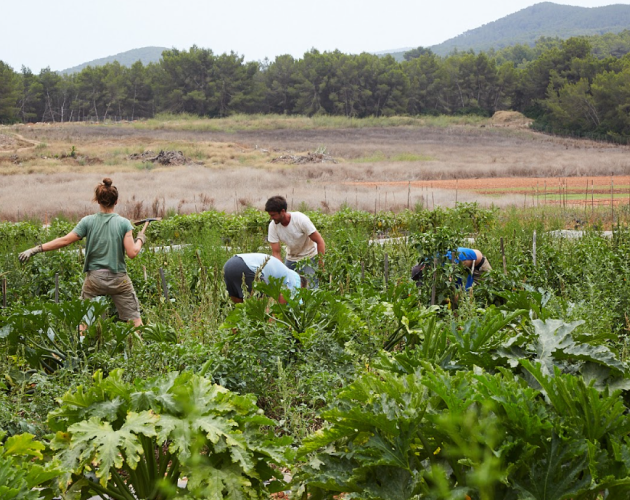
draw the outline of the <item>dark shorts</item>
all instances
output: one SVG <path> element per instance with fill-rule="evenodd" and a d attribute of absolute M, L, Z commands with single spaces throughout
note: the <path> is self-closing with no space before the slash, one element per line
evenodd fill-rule
<path fill-rule="evenodd" d="M 315 257 L 311 258 L 306 258 L 300 261 L 293 261 L 285 260 L 284 263 L 288 268 L 307 278 L 309 288 L 318 288 L 318 281 L 316 277 L 316 269 L 318 265 Z M 301 269 L 296 269 L 297 266 Z"/>
<path fill-rule="evenodd" d="M 244 299 L 242 287 L 243 275 L 249 293 L 251 293 L 255 274 L 247 265 L 241 257 L 237 256 L 232 256 L 226 263 L 223 268 L 224 274 L 224 279 L 229 295 L 240 299 Z"/>
<path fill-rule="evenodd" d="M 120 320 L 127 321 L 140 318 L 140 307 L 132 282 L 126 273 L 113 273 L 107 269 L 88 271 L 83 285 L 81 295 L 81 299 L 86 300 L 92 299 L 98 296 L 111 296 L 117 310 Z"/>
<path fill-rule="evenodd" d="M 308 276 L 312 276 L 316 273 L 315 268 L 317 267 L 317 263 L 315 258 L 306 258 L 299 261 L 290 261 L 285 259 L 284 263 L 286 267 L 292 270 L 297 272 L 302 275 Z M 296 267 L 300 267 L 300 270 L 296 269 Z"/>

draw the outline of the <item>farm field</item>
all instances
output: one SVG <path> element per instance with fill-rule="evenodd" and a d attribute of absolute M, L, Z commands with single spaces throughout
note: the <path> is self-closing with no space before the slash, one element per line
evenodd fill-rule
<path fill-rule="evenodd" d="M 0 495 L 9 498 L 151 500 L 243 498 L 430 500 L 555 499 L 593 500 L 630 497 L 630 317 L 629 148 L 548 136 L 489 120 L 464 118 L 347 120 L 267 117 L 206 120 L 165 118 L 138 123 L 33 125 L 0 128 Z M 17 253 L 71 231 L 78 217 L 93 212 L 92 189 L 105 176 L 112 176 L 122 195 L 116 211 L 130 218 L 160 216 L 165 219 L 148 227 L 146 249 L 127 264 L 146 326 L 138 330 L 119 320 L 110 300 L 78 301 L 84 277 L 81 241 L 66 251 L 40 253 L 21 265 Z M 305 210 L 327 243 L 317 288 L 303 289 L 280 304 L 281 283 L 256 283 L 254 295 L 235 307 L 229 299 L 222 277 L 224 263 L 236 253 L 267 252 L 268 214 L 259 210 L 271 194 L 285 194 L 291 210 Z M 467 292 L 457 286 L 467 272 L 439 256 L 459 246 L 480 248 L 493 269 Z M 420 261 L 429 263 L 423 281 L 412 282 L 409 270 Z M 177 163 L 182 152 L 184 163 L 161 165 L 151 160 L 162 150 Z M 580 238 L 560 238 L 561 230 L 578 228 Z"/>
<path fill-rule="evenodd" d="M 502 206 L 532 204 L 532 193 L 521 188 L 523 182 L 549 182 L 549 202 L 553 201 L 560 180 L 575 178 L 577 200 L 588 178 L 629 175 L 628 147 L 554 137 L 530 131 L 522 121 L 509 122 L 478 118 L 373 119 L 362 121 L 338 118 L 236 117 L 219 120 L 165 118 L 143 122 L 100 124 L 35 124 L 0 128 L 0 218 L 7 220 L 37 218 L 44 222 L 58 215 L 74 218 L 90 212 L 90 189 L 106 174 L 111 176 L 124 195 L 119 206 L 121 213 L 128 216 L 201 212 L 210 208 L 233 213 L 262 205 L 272 191 L 285 195 L 294 210 L 299 206 L 331 212 L 343 206 L 372 211 L 410 209 L 416 205 L 452 207 L 456 201 Z M 184 165 L 159 165 L 135 156 L 151 150 L 155 156 L 160 151 L 181 151 L 187 160 Z M 309 152 L 322 152 L 329 161 L 294 165 L 273 161 L 289 155 L 302 156 Z M 465 189 L 466 182 L 484 182 L 474 179 L 490 179 L 494 184 L 499 177 L 515 183 L 511 189 L 476 189 Z M 605 179 L 598 183 L 594 198 L 606 199 L 611 184 Z M 620 204 L 629 182 L 620 179 L 615 182 Z M 448 181 L 455 181 L 459 190 L 456 194 Z"/>
<path fill-rule="evenodd" d="M 233 253 L 264 250 L 268 214 L 249 208 L 235 215 L 216 212 L 173 216 L 148 227 L 148 248 L 186 243 L 178 252 L 146 251 L 127 265 L 147 324 L 137 335 L 126 323 L 117 322 L 110 302 L 80 302 L 83 256 L 77 251 L 46 252 L 21 265 L 15 253 L 69 231 L 74 224 L 56 219 L 47 228 L 29 222 L 0 224 L 0 273 L 7 307 L 0 312 L 0 372 L 0 427 L 10 437 L 0 449 L 0 461 L 15 491 L 27 492 L 34 487 L 43 495 L 153 499 L 238 497 L 261 498 L 332 498 L 340 494 L 379 499 L 622 498 L 628 496 L 630 422 L 627 393 L 630 388 L 628 322 L 630 265 L 625 257 L 630 250 L 629 211 L 616 207 L 613 238 L 605 238 L 599 231 L 610 223 L 610 208 L 594 208 L 581 239 L 554 238 L 547 231 L 568 227 L 584 213 L 580 207 L 550 206 L 496 209 L 461 202 L 457 207 L 370 213 L 347 208 L 334 213 L 308 212 L 328 244 L 323 270 L 319 270 L 319 289 L 302 289 L 284 305 L 277 302 L 281 284 L 256 285 L 261 297 L 252 297 L 236 307 L 229 301 L 221 276 L 223 264 Z M 488 276 L 465 294 L 455 286 L 462 270 L 446 261 L 433 269 L 419 287 L 410 278 L 410 268 L 419 261 L 472 239 L 494 267 Z M 404 236 L 382 245 L 369 244 L 370 238 Z M 81 320 L 90 324 L 82 339 L 76 329 Z M 185 476 L 186 490 L 177 487 Z"/>

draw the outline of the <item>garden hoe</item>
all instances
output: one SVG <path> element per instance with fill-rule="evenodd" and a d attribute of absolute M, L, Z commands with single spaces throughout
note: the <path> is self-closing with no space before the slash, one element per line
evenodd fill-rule
<path fill-rule="evenodd" d="M 153 218 L 147 218 L 140 220 L 134 220 L 133 223 L 136 226 L 141 224 L 144 223 L 144 225 L 141 231 L 139 232 L 144 233 L 150 223 L 150 222 L 159 221 L 163 219 L 160 217 L 155 217 Z"/>
<path fill-rule="evenodd" d="M 146 223 L 148 226 L 148 223 L 156 221 L 161 221 L 162 219 L 162 217 L 156 217 L 154 218 L 147 218 L 139 220 L 134 220 L 133 223 L 135 225 L 139 225 L 143 223 Z"/>

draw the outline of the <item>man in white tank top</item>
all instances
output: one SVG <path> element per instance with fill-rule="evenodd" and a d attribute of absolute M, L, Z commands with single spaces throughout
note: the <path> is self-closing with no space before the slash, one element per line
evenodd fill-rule
<path fill-rule="evenodd" d="M 323 265 L 322 257 L 325 253 L 325 242 L 309 218 L 301 212 L 287 212 L 287 203 L 285 198 L 281 196 L 275 196 L 266 201 L 265 211 L 267 211 L 271 220 L 268 231 L 268 240 L 270 244 L 273 256 L 282 261 L 281 243 L 286 244 L 286 257 L 284 261 L 285 265 L 294 271 L 297 263 L 308 258 L 301 268 L 301 272 L 306 275 L 314 275 L 316 263 Z"/>

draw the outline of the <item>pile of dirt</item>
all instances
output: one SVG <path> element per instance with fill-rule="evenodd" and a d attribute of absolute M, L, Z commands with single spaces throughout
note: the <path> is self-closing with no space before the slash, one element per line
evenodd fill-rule
<path fill-rule="evenodd" d="M 524 116 L 522 113 L 514 111 L 497 111 L 492 118 L 492 122 L 494 126 L 514 128 L 528 128 L 533 120 L 530 119 Z"/>
<path fill-rule="evenodd" d="M 305 155 L 289 155 L 289 154 L 280 156 L 271 160 L 271 163 L 294 164 L 328 163 L 339 163 L 335 159 L 328 155 L 320 153 L 313 153 L 309 152 Z"/>
<path fill-rule="evenodd" d="M 167 151 L 161 150 L 157 155 L 152 151 L 149 150 L 142 153 L 134 154 L 128 156 L 128 160 L 139 160 L 145 162 L 157 163 L 161 165 L 170 166 L 178 166 L 193 163 L 190 159 L 185 157 L 181 151 Z"/>

